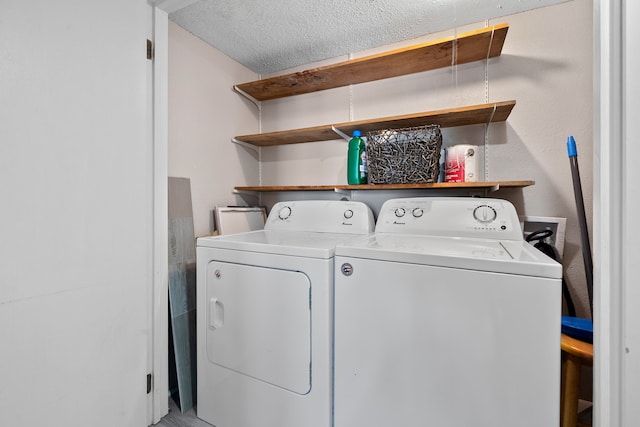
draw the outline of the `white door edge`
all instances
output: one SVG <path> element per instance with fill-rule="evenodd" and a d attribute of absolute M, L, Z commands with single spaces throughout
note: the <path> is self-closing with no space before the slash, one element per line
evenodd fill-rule
<path fill-rule="evenodd" d="M 168 215 L 167 209 L 168 203 L 168 70 L 168 13 L 153 6 L 153 86 L 152 91 L 153 165 L 153 267 L 152 316 L 152 366 L 151 416 L 148 420 L 150 424 L 159 422 L 162 417 L 168 413 Z"/>

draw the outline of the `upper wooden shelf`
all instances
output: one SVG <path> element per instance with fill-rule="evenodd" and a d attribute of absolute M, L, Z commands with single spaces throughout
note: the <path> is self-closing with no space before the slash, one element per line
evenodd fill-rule
<path fill-rule="evenodd" d="M 534 185 L 536 181 L 528 180 L 520 181 L 502 181 L 480 182 L 447 183 L 413 184 L 378 184 L 356 185 L 325 185 L 279 186 L 249 186 L 235 187 L 235 191 L 240 192 L 273 192 L 296 191 L 340 191 L 345 190 L 356 191 L 361 190 L 365 191 L 380 190 L 408 190 L 431 189 L 460 189 L 477 190 L 496 191 L 501 188 L 521 188 Z"/>
<path fill-rule="evenodd" d="M 484 104 L 405 115 L 395 116 L 377 119 L 356 121 L 305 128 L 248 135 L 235 136 L 234 141 L 239 141 L 256 146 L 271 146 L 319 141 L 339 140 L 340 136 L 334 129 L 350 136 L 355 129 L 366 132 L 390 128 L 399 128 L 435 124 L 443 128 L 506 121 L 516 103 L 516 100 Z"/>
<path fill-rule="evenodd" d="M 508 29 L 508 23 L 494 26 L 395 50 L 294 73 L 236 85 L 234 89 L 257 100 L 262 101 L 313 92 L 355 84 L 411 74 L 500 56 Z"/>

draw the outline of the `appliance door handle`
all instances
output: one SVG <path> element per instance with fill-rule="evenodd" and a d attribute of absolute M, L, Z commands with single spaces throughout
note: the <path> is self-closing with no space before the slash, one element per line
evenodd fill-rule
<path fill-rule="evenodd" d="M 224 305 L 216 298 L 211 298 L 209 302 L 209 327 L 213 329 L 217 329 L 222 327 L 224 323 Z"/>

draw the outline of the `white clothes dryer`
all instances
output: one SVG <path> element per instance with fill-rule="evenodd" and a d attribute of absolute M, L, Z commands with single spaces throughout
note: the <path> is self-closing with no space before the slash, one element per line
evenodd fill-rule
<path fill-rule="evenodd" d="M 436 426 L 441 427 L 528 427 L 557 426 L 559 421 L 561 283 L 562 266 L 524 241 L 517 214 L 513 206 L 505 200 L 469 198 L 410 198 L 390 200 L 382 205 L 374 235 L 336 246 L 334 427 Z"/>
<path fill-rule="evenodd" d="M 335 244 L 372 233 L 375 224 L 371 210 L 364 203 L 339 201 L 296 201 L 278 203 L 273 207 L 263 230 L 223 236 L 199 238 L 197 242 L 197 321 L 198 417 L 218 427 L 331 427 L 332 380 L 332 309 Z"/>

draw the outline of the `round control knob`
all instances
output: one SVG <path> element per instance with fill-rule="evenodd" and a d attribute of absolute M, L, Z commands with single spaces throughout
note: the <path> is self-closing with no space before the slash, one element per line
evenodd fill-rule
<path fill-rule="evenodd" d="M 352 218 L 354 214 L 352 210 L 350 209 L 349 209 L 345 211 L 343 215 L 345 219 L 350 219 Z"/>
<path fill-rule="evenodd" d="M 406 212 L 404 208 L 396 208 L 394 212 L 396 217 L 398 217 L 399 218 L 404 216 Z"/>
<path fill-rule="evenodd" d="M 497 218 L 497 214 L 494 208 L 490 206 L 486 205 L 480 205 L 474 209 L 473 214 L 475 219 L 482 223 L 489 223 L 493 221 Z"/>
<path fill-rule="evenodd" d="M 289 218 L 292 212 L 291 208 L 288 206 L 284 206 L 286 207 L 281 208 L 278 214 L 278 216 L 281 220 L 285 220 Z"/>
<path fill-rule="evenodd" d="M 422 216 L 423 214 L 423 209 L 421 208 L 414 208 L 412 211 L 412 213 L 413 217 L 418 218 Z"/>

